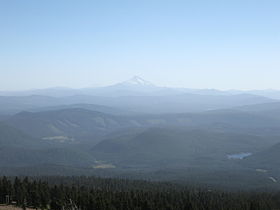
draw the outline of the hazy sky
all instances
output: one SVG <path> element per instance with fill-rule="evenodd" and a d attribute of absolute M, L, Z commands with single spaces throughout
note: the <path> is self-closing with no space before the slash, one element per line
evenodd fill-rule
<path fill-rule="evenodd" d="M 241 89 L 258 89 L 271 88 L 280 89 L 280 0 L 273 0 L 181 0 L 110 0 L 0 0 L 0 90 L 9 90 L 50 87 L 55 86 L 82 87 L 111 84 L 138 75 L 159 85 L 196 88 Z"/>

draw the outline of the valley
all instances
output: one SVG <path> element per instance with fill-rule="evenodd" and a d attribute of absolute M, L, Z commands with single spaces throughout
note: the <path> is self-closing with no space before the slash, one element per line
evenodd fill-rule
<path fill-rule="evenodd" d="M 8 113 L 1 119 L 0 130 L 0 166 L 2 174 L 43 175 L 76 175 L 80 174 L 108 176 L 115 177 L 139 177 L 157 180 L 192 181 L 214 185 L 220 184 L 229 187 L 235 187 L 233 183 L 241 183 L 246 181 L 246 187 L 253 188 L 264 187 L 270 185 L 279 186 L 275 180 L 280 179 L 280 172 L 278 168 L 278 145 L 280 141 L 280 118 L 277 117 L 280 109 L 279 102 L 262 96 L 218 94 L 200 95 L 181 93 L 177 90 L 169 90 L 166 96 L 162 91 L 160 96 L 152 96 L 158 103 L 157 107 L 175 106 L 176 113 L 165 108 L 163 113 L 153 111 L 154 102 L 146 99 L 153 91 L 164 90 L 134 77 L 131 82 L 94 90 L 94 94 L 99 96 L 72 95 L 56 97 L 50 96 L 12 96 L 14 105 L 9 108 L 18 106 L 21 110 L 15 114 Z M 126 96 L 111 96 L 117 90 L 137 90 L 137 94 L 130 92 L 133 107 L 139 111 L 128 109 L 127 113 L 125 107 L 110 102 L 117 99 L 120 103 Z M 201 103 L 212 103 L 211 111 L 206 107 L 199 111 L 189 107 L 199 107 Z M 135 105 L 139 99 L 149 107 L 149 111 L 141 110 Z M 105 91 L 102 101 L 107 97 L 109 107 L 105 103 L 101 105 L 97 102 Z M 261 174 L 259 169 L 269 171 Z M 23 100 L 26 108 L 20 107 Z M 176 104 L 180 104 L 185 109 L 180 109 Z M 231 184 L 227 179 L 228 175 L 232 180 Z"/>

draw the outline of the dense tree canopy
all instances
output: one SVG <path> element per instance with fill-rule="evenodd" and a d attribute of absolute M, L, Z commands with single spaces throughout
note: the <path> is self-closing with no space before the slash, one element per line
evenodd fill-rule
<path fill-rule="evenodd" d="M 265 210 L 280 208 L 280 193 L 272 192 L 224 192 L 207 189 L 199 189 L 189 188 L 173 184 L 142 181 L 136 181 L 121 179 L 107 179 L 92 177 L 60 177 L 12 178 L 2 177 L 0 180 L 0 203 L 13 203 L 22 208 L 28 207 L 57 210 L 66 209 L 97 210 L 115 210 L 119 209 L 128 210 L 188 210 Z"/>

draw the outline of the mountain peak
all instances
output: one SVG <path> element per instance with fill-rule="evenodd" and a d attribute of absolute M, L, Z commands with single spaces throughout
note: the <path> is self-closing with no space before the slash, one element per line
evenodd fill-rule
<path fill-rule="evenodd" d="M 147 81 L 142 78 L 138 76 L 135 76 L 130 79 L 122 83 L 122 84 L 129 85 L 136 85 L 140 86 L 138 85 L 145 86 L 154 86 L 151 82 Z"/>

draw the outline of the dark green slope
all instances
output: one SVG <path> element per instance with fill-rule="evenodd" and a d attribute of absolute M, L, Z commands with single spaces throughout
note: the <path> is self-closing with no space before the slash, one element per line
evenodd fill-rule
<path fill-rule="evenodd" d="M 13 126 L 18 128 L 29 134 L 40 138 L 49 137 L 59 137 L 57 136 L 67 137 L 66 141 L 89 139 L 90 137 L 93 141 L 94 138 L 105 134 L 119 128 L 128 126 L 127 121 L 120 117 L 115 116 L 106 114 L 99 112 L 92 111 L 84 109 L 74 108 L 76 109 L 70 109 L 58 110 L 42 112 L 35 113 L 29 112 L 22 112 L 10 118 L 6 122 Z"/>
<path fill-rule="evenodd" d="M 279 170 L 280 173 L 280 143 L 273 145 L 269 148 L 259 152 L 247 158 L 244 162 L 244 164 L 250 167 L 261 168 L 272 170 Z M 280 142 L 280 138 L 279 139 L 278 137 L 279 141 Z"/>
<path fill-rule="evenodd" d="M 17 129 L 5 124 L 0 123 L 0 167 L 9 167 L 28 166 L 44 164 L 74 165 L 79 166 L 86 166 L 88 167 L 93 165 L 94 161 L 93 157 L 85 151 L 82 151 L 77 148 L 72 149 L 67 147 L 61 148 L 53 148 L 53 145 L 45 141 L 38 139 L 32 137 Z"/>
<path fill-rule="evenodd" d="M 120 130 L 127 128 L 156 127 L 177 126 L 189 128 L 190 127 L 209 130 L 245 133 L 272 135 L 280 135 L 280 120 L 270 117 L 262 116 L 242 111 L 230 110 L 215 111 L 199 113 L 154 115 L 146 115 L 124 116 L 112 115 L 99 112 L 76 108 L 71 109 L 55 110 L 50 111 L 33 113 L 31 112 L 22 112 L 11 117 L 5 121 L 7 123 L 33 136 L 41 138 L 47 138 L 60 137 L 65 138 L 65 141 L 74 141 L 91 140 L 93 143 L 97 141 L 98 137 Z"/>
<path fill-rule="evenodd" d="M 40 143 L 38 140 L 15 128 L 11 126 L 7 125 L 3 123 L 0 123 L 0 147 L 7 146 L 26 147 L 28 147 L 27 146 L 31 148 L 34 147 L 38 147 Z"/>
<path fill-rule="evenodd" d="M 89 167 L 93 166 L 94 160 L 92 156 L 85 152 L 77 149 L 61 148 L 32 149 L 25 147 L 26 148 L 10 147 L 0 147 L 0 167 L 13 167 L 34 166 L 50 164 L 56 165 L 67 166 Z"/>
<path fill-rule="evenodd" d="M 149 166 L 153 165 L 164 166 L 175 164 L 187 166 L 195 165 L 215 164 L 213 165 L 225 164 L 228 162 L 227 155 L 232 154 L 246 152 L 255 152 L 274 144 L 278 139 L 273 137 L 269 138 L 265 138 L 258 136 L 230 133 L 214 132 L 199 130 L 173 129 L 169 128 L 152 128 L 140 133 L 136 135 L 128 135 L 112 137 L 97 144 L 92 151 L 94 156 L 98 159 L 110 161 L 120 165 L 121 166 L 131 166 L 140 164 Z"/>

